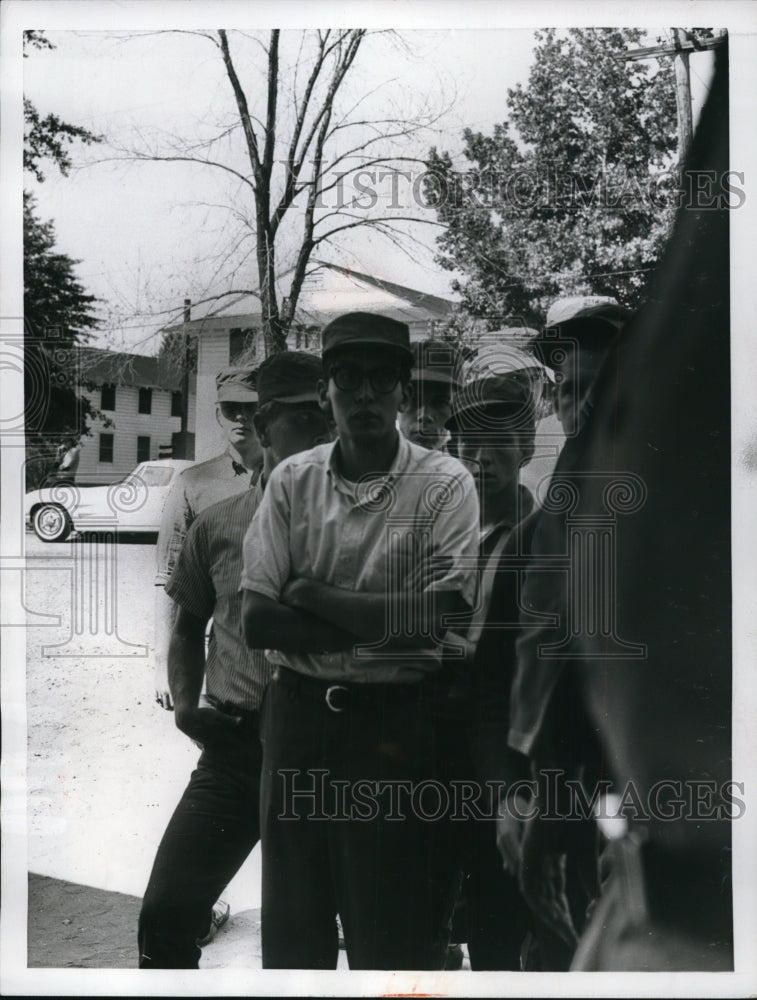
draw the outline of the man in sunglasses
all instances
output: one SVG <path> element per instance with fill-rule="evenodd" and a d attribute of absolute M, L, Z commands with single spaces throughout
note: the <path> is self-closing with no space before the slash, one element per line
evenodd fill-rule
<path fill-rule="evenodd" d="M 211 908 L 259 840 L 259 797 L 261 754 L 259 738 L 259 709 L 272 669 L 262 650 L 247 649 L 241 634 L 241 597 L 238 586 L 241 571 L 243 538 L 263 495 L 265 481 L 281 459 L 332 439 L 330 423 L 318 405 L 316 392 L 321 366 L 318 358 L 303 352 L 286 352 L 267 359 L 259 369 L 257 387 L 260 402 L 254 419 L 265 462 L 254 487 L 204 509 L 191 525 L 166 589 L 177 610 L 168 656 L 169 677 L 177 727 L 201 746 L 203 753 L 161 841 L 145 895 L 139 921 L 140 968 L 196 968 Z M 210 619 L 214 621 L 206 656 L 205 631 Z M 205 679 L 206 695 L 200 693 Z"/>
<path fill-rule="evenodd" d="M 419 794 L 434 776 L 432 719 L 424 680 L 440 669 L 444 617 L 473 606 L 479 508 L 472 476 L 453 458 L 411 443 L 396 429 L 397 412 L 407 404 L 412 359 L 407 325 L 379 315 L 351 312 L 332 321 L 323 331 L 323 377 L 319 385 L 320 403 L 336 422 L 337 441 L 286 460 L 275 469 L 244 543 L 243 624 L 249 646 L 267 649 L 276 669 L 266 694 L 262 724 L 264 752 L 261 794 L 261 836 L 263 851 L 263 963 L 266 968 L 335 968 L 337 957 L 336 915 L 340 914 L 350 969 L 423 969 L 435 964 L 428 809 L 435 807 L 433 789 L 425 799 Z M 446 566 L 428 582 L 412 583 L 420 559 L 439 556 Z"/>
<path fill-rule="evenodd" d="M 254 427 L 254 417 L 258 402 L 255 369 L 249 365 L 224 368 L 216 376 L 217 397 L 215 418 L 227 443 L 226 449 L 216 457 L 187 469 L 178 476 L 166 502 L 159 531 L 157 547 L 155 672 L 156 702 L 169 711 L 173 705 L 168 685 L 167 666 L 168 645 L 174 618 L 174 604 L 164 593 L 191 523 L 203 509 L 247 489 L 256 482 L 263 459 L 261 446 Z"/>

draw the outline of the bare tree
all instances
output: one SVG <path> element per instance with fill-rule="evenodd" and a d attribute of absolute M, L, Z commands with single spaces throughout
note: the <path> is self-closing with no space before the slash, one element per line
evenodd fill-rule
<path fill-rule="evenodd" d="M 410 114 L 392 107 L 386 114 L 367 111 L 366 105 L 383 84 L 344 87 L 349 75 L 355 80 L 358 57 L 369 33 L 365 29 L 288 31 L 273 30 L 265 37 L 220 29 L 214 32 L 195 32 L 212 44 L 221 58 L 233 101 L 233 109 L 210 138 L 162 137 L 157 141 L 139 133 L 130 145 L 111 143 L 118 158 L 202 164 L 224 172 L 236 187 L 224 207 L 237 222 L 236 234 L 228 236 L 227 262 L 234 259 L 233 277 L 241 276 L 246 292 L 260 298 L 266 355 L 286 349 L 286 338 L 307 274 L 318 267 L 312 252 L 351 230 L 369 226 L 394 243 L 408 239 L 407 222 L 438 224 L 432 214 L 416 211 L 411 198 L 406 210 L 394 198 L 391 212 L 375 197 L 345 196 L 355 177 L 410 178 L 400 164 L 424 165 L 425 148 L 418 134 L 432 127 L 445 111 L 422 98 Z M 392 33 L 376 32 L 399 44 L 405 43 Z M 240 288 L 227 288 L 218 297 L 239 293 Z M 255 276 L 250 281 L 251 257 Z M 365 196 L 366 185 L 357 189 Z"/>

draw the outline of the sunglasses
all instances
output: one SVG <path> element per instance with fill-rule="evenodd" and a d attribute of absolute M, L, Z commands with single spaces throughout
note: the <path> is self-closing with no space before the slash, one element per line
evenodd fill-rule
<path fill-rule="evenodd" d="M 387 394 L 392 392 L 400 382 L 402 376 L 398 367 L 390 365 L 374 368 L 367 371 L 356 365 L 334 365 L 329 372 L 339 390 L 346 392 L 357 391 L 367 379 L 373 391 L 379 394 Z"/>

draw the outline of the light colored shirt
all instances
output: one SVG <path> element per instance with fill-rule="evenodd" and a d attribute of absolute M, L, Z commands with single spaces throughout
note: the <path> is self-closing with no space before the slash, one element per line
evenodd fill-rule
<path fill-rule="evenodd" d="M 157 543 L 155 585 L 164 586 L 168 582 L 190 526 L 201 511 L 214 504 L 243 492 L 256 482 L 258 473 L 249 471 L 232 457 L 228 450 L 214 458 L 186 469 L 178 476 L 168 495 L 162 516 Z"/>
<path fill-rule="evenodd" d="M 205 508 L 191 525 L 165 592 L 186 611 L 205 622 L 212 617 L 213 622 L 206 658 L 206 692 L 211 699 L 247 710 L 259 710 L 265 688 L 274 670 L 262 650 L 250 650 L 245 644 L 241 631 L 241 595 L 238 585 L 242 567 L 242 542 L 264 493 L 259 483 L 237 496 Z"/>
<path fill-rule="evenodd" d="M 397 455 L 387 475 L 355 484 L 344 480 L 337 468 L 338 442 L 320 446 L 287 459 L 273 471 L 262 502 L 245 537 L 241 587 L 278 601 L 286 583 L 292 578 L 309 578 L 352 591 L 395 595 L 388 608 L 387 634 L 401 635 L 407 601 L 403 601 L 402 586 L 410 564 L 423 551 L 453 558 L 450 570 L 426 590 L 458 592 L 470 607 L 475 601 L 479 506 L 473 478 L 455 458 L 414 445 L 400 435 Z M 387 649 L 383 642 L 372 648 L 359 643 L 348 651 L 332 653 L 298 653 L 268 652 L 271 660 L 308 675 L 359 682 L 389 683 L 414 681 L 440 666 L 441 650 L 432 637 L 428 649 Z"/>

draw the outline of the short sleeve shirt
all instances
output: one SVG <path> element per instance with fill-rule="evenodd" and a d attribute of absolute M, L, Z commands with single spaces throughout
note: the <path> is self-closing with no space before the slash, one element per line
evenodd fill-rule
<path fill-rule="evenodd" d="M 413 444 L 400 435 L 397 456 L 387 475 L 358 483 L 347 482 L 339 473 L 336 461 L 338 442 L 326 444 L 287 459 L 273 471 L 262 502 L 245 538 L 242 587 L 277 601 L 288 579 L 305 577 L 353 591 L 396 595 L 398 600 L 388 602 L 388 634 L 401 635 L 404 609 L 401 592 L 409 561 L 422 552 L 452 557 L 452 566 L 445 576 L 428 587 L 426 591 L 457 591 L 469 606 L 474 606 L 479 527 L 478 499 L 471 474 L 454 458 Z M 305 674 L 354 682 L 401 683 L 413 681 L 439 668 L 442 650 L 431 636 L 428 649 L 401 650 L 360 644 L 342 653 L 286 653 L 271 650 L 270 659 Z"/>
<path fill-rule="evenodd" d="M 201 511 L 214 504 L 243 492 L 257 480 L 258 471 L 251 472 L 233 458 L 228 450 L 214 458 L 186 469 L 179 475 L 166 500 L 159 531 L 156 556 L 157 560 L 155 584 L 165 586 L 170 577 L 190 526 Z"/>
<path fill-rule="evenodd" d="M 206 691 L 211 698 L 248 710 L 257 710 L 261 704 L 263 692 L 273 669 L 262 650 L 249 650 L 241 634 L 241 594 L 238 586 L 242 567 L 242 545 L 245 534 L 261 501 L 262 491 L 259 483 L 254 487 L 233 498 L 213 505 L 201 512 L 190 527 L 165 592 L 186 611 L 204 621 L 214 618 L 206 659 Z"/>

